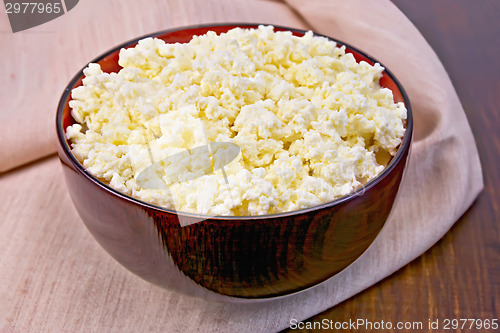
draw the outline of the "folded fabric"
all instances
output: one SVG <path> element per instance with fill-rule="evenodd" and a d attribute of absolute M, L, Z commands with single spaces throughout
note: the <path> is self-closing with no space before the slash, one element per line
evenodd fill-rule
<path fill-rule="evenodd" d="M 59 96 L 72 75 L 90 59 L 117 44 L 142 34 L 188 24 L 229 21 L 270 23 L 300 28 L 308 28 L 344 41 L 374 56 L 391 69 L 405 87 L 411 101 L 415 120 L 415 139 L 406 177 L 402 185 L 399 199 L 391 217 L 374 243 L 358 260 L 344 271 L 313 289 L 282 299 L 252 304 L 225 304 L 211 303 L 148 284 L 124 269 L 100 248 L 83 226 L 66 191 L 59 162 L 55 156 L 0 175 L 0 245 L 4 252 L 0 259 L 0 331 L 73 332 L 101 331 L 108 332 L 178 332 L 182 331 L 225 332 L 266 332 L 284 329 L 290 325 L 290 320 L 304 320 L 341 302 L 391 274 L 421 254 L 442 237 L 471 204 L 483 187 L 481 169 L 473 137 L 461 105 L 448 76 L 438 58 L 411 22 L 388 0 L 329 0 L 245 1 L 200 0 L 146 2 L 115 0 L 106 1 L 82 0 L 70 13 L 28 32 L 1 35 L 2 80 L 7 88 L 1 91 L 0 166 L 3 171 L 54 152 L 54 115 Z M 3 20 L 0 27 L 7 30 Z"/>

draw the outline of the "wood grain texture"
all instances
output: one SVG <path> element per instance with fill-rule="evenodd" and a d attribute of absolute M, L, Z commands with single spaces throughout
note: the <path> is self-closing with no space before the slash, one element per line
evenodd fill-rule
<path fill-rule="evenodd" d="M 500 172 L 498 166 L 500 162 L 500 82 L 498 78 L 500 71 L 498 56 L 500 52 L 500 25 L 497 20 L 500 13 L 500 2 L 483 0 L 475 2 L 466 0 L 416 1 L 392 0 L 417 27 L 434 49 L 446 68 L 461 100 L 475 136 L 484 172 L 485 189 L 473 205 L 442 240 L 419 258 L 383 281 L 335 307 L 310 319 L 312 323 L 325 319 L 340 322 L 361 318 L 374 322 L 379 321 L 403 322 L 414 321 L 423 322 L 424 330 L 384 330 L 384 332 L 443 331 L 427 329 L 428 319 L 440 321 L 442 326 L 444 319 L 476 318 L 483 319 L 500 318 L 500 199 Z M 491 332 L 496 331 L 459 328 L 454 332 Z M 370 332 L 370 329 L 345 329 L 340 332 Z"/>

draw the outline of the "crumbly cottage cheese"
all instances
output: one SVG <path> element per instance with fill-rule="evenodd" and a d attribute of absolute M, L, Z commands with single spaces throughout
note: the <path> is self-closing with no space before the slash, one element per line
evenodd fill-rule
<path fill-rule="evenodd" d="M 273 26 L 261 26 L 257 29 L 234 29 L 220 36 L 212 32 L 194 38 L 187 44 L 167 44 L 158 39 L 145 38 L 135 48 L 121 49 L 119 63 L 124 68 L 118 73 L 103 73 L 98 64 L 90 64 L 84 71 L 83 86 L 73 89 L 70 105 L 76 124 L 67 128 L 66 135 L 72 143 L 72 151 L 88 171 L 117 190 L 143 201 L 181 211 L 215 215 L 248 215 L 269 214 L 301 209 L 329 201 L 352 192 L 380 173 L 401 142 L 405 129 L 406 110 L 403 103 L 394 103 L 391 90 L 380 87 L 378 81 L 384 69 L 379 64 L 357 63 L 352 55 L 326 38 L 315 36 L 310 32 L 301 37 L 295 37 L 289 32 L 274 32 Z M 160 168 L 162 185 L 156 188 L 145 186 L 138 181 L 138 176 L 151 165 L 191 149 L 205 145 L 209 142 L 229 142 L 241 150 L 236 158 L 217 170 L 207 170 L 199 158 L 183 159 L 173 168 Z"/>

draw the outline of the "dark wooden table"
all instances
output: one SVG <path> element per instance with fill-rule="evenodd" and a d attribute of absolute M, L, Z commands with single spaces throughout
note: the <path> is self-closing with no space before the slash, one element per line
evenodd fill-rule
<path fill-rule="evenodd" d="M 500 319 L 500 22 L 500 0 L 392 0 L 417 27 L 438 55 L 447 70 L 461 100 L 476 139 L 483 168 L 485 188 L 474 204 L 457 222 L 444 238 L 419 258 L 384 280 L 359 294 L 331 309 L 311 318 L 310 323 L 325 320 L 336 322 L 347 322 L 351 320 L 364 319 L 373 323 L 378 322 L 422 322 L 422 329 L 386 329 L 379 332 L 500 332 L 500 329 L 469 329 L 470 321 L 463 328 L 444 330 L 443 325 L 446 319 Z M 375 329 L 341 329 L 340 332 L 378 332 Z M 428 330 L 429 319 L 433 322 L 439 320 L 440 330 Z"/>

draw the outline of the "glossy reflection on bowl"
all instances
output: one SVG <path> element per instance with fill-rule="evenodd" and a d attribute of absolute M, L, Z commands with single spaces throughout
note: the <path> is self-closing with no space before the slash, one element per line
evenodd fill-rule
<path fill-rule="evenodd" d="M 393 207 L 403 175 L 410 150 L 413 128 L 412 114 L 408 98 L 399 83 L 389 71 L 385 70 L 379 84 L 392 90 L 395 102 L 404 102 L 408 111 L 405 137 L 396 155 L 383 172 L 357 192 L 328 203 L 299 211 L 263 216 L 223 217 L 210 217 L 178 212 L 148 204 L 120 193 L 97 179 L 84 169 L 71 152 L 69 143 L 64 136 L 65 129 L 75 123 L 70 113 L 69 102 L 72 89 L 82 84 L 83 68 L 66 87 L 59 104 L 56 122 L 59 145 L 58 152 L 62 163 L 68 190 L 75 206 L 87 228 L 101 245 L 122 265 L 144 279 L 160 286 L 188 294 L 218 300 L 265 299 L 292 294 L 323 282 L 347 267 L 369 247 L 385 223 Z M 188 42 L 192 36 L 212 31 L 221 33 L 236 27 L 257 28 L 258 24 L 225 24 L 190 27 L 165 31 L 141 37 L 114 48 L 92 61 L 100 64 L 104 72 L 116 72 L 120 70 L 118 63 L 119 50 L 123 47 L 133 47 L 143 37 L 156 37 L 168 42 Z M 346 45 L 346 51 L 353 54 L 357 61 L 377 62 L 367 55 L 344 43 L 334 40 L 340 45 Z M 304 31 L 275 26 L 275 30 L 291 30 L 296 36 L 304 35 Z M 200 222 L 181 227 L 179 218 L 186 224 L 204 219 Z"/>

